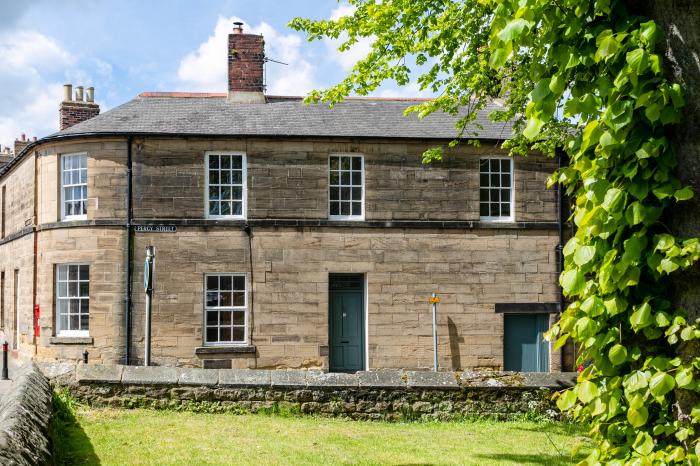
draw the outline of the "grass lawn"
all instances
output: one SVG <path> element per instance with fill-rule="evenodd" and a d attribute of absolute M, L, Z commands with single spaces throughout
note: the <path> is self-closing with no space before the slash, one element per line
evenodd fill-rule
<path fill-rule="evenodd" d="M 244 464 L 270 465 L 293 464 L 327 465 L 332 464 L 383 464 L 406 465 L 449 464 L 472 465 L 564 465 L 582 459 L 589 447 L 581 429 L 571 425 L 520 421 L 504 422 L 481 421 L 392 423 L 356 421 L 315 417 L 285 417 L 270 415 L 207 414 L 165 411 L 98 409 L 78 408 L 75 415 L 77 422 L 67 426 L 62 433 L 60 449 L 71 456 L 65 464 L 137 465 L 221 465 Z M 572 459 L 572 449 L 580 450 Z"/>

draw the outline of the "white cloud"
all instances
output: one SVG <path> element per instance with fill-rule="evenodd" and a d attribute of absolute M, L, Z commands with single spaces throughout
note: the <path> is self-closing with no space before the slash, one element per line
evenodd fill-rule
<path fill-rule="evenodd" d="M 3 104 L 0 108 L 0 145 L 11 146 L 20 133 L 26 133 L 30 137 L 35 135 L 41 137 L 58 130 L 58 104 L 62 97 L 62 83 L 49 81 L 43 77 L 47 74 L 74 64 L 76 60 L 73 55 L 62 47 L 53 39 L 35 31 L 19 31 L 13 30 L 0 35 L 0 62 L 2 66 L 0 73 L 0 100 Z"/>
<path fill-rule="evenodd" d="M 350 49 L 341 52 L 337 49 L 348 37 L 346 33 L 342 33 L 338 39 L 324 39 L 327 48 L 329 58 L 337 63 L 346 71 L 351 70 L 358 61 L 365 58 L 371 50 L 372 38 L 360 38 Z M 355 7 L 347 4 L 341 4 L 331 12 L 330 20 L 336 20 L 344 16 L 352 15 L 355 11 Z"/>
<path fill-rule="evenodd" d="M 301 53 L 302 41 L 298 35 L 281 33 L 267 23 L 263 22 L 255 26 L 244 26 L 246 32 L 264 35 L 266 57 L 289 64 L 285 65 L 268 62 L 266 68 L 267 95 L 303 95 L 315 87 L 314 74 L 315 68 Z M 195 50 L 183 57 L 179 64 L 178 75 L 181 84 L 187 90 L 213 92 L 223 92 L 227 90 L 227 58 L 228 37 L 234 21 L 245 21 L 236 17 L 227 18 L 219 17 L 212 35 Z"/>

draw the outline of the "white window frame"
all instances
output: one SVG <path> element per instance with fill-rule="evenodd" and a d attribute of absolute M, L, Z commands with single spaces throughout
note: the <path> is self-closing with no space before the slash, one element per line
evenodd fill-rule
<path fill-rule="evenodd" d="M 248 274 L 244 273 L 214 272 L 204 274 L 203 285 L 203 323 L 202 340 L 204 346 L 248 346 L 249 342 L 249 291 L 250 283 L 248 279 Z M 244 339 L 241 341 L 222 341 L 211 342 L 207 341 L 207 311 L 244 311 Z M 244 294 L 244 306 L 212 307 L 207 307 L 207 279 L 212 276 L 223 276 L 236 277 L 243 277 L 245 285 Z M 217 323 L 217 327 L 221 326 Z"/>
<path fill-rule="evenodd" d="M 510 208 L 510 216 L 480 216 L 480 220 L 486 222 L 502 223 L 503 222 L 515 222 L 515 183 L 514 174 L 515 162 L 514 158 L 506 156 L 484 156 L 479 158 L 479 166 L 478 170 L 479 182 L 479 214 L 481 211 L 481 188 L 482 190 L 481 181 L 481 163 L 485 160 L 509 160 L 510 162 Z M 502 186 L 498 189 L 504 189 Z"/>
<path fill-rule="evenodd" d="M 207 151 L 204 158 L 205 170 L 205 193 L 204 198 L 205 218 L 210 219 L 224 219 L 228 220 L 237 219 L 247 219 L 247 199 L 248 195 L 247 184 L 247 156 L 245 152 L 241 151 Z M 230 214 L 232 215 L 211 215 L 209 212 L 209 178 L 209 159 L 211 155 L 233 155 L 242 157 L 242 176 L 241 185 L 242 189 L 241 210 L 241 215 Z"/>
<path fill-rule="evenodd" d="M 365 221 L 365 202 L 366 198 L 365 193 L 365 159 L 364 154 L 358 153 L 331 153 L 328 158 L 327 167 L 327 185 L 328 187 L 327 192 L 328 202 L 327 206 L 328 210 L 328 217 L 330 220 L 351 221 Z M 361 176 L 361 192 L 362 196 L 361 209 L 362 211 L 360 215 L 331 215 L 331 196 L 330 192 L 331 188 L 330 175 L 331 177 L 330 161 L 332 157 L 360 157 L 362 165 Z"/>
<path fill-rule="evenodd" d="M 88 194 L 87 189 L 88 185 L 87 178 L 87 173 L 88 169 L 87 164 L 88 158 L 86 152 L 79 153 L 61 154 L 59 157 L 59 167 L 61 210 L 61 221 L 86 220 L 87 218 L 87 212 Z M 66 205 L 64 177 L 64 164 L 67 159 L 73 157 L 81 157 L 84 156 L 86 160 L 86 180 L 84 185 L 86 189 L 86 195 L 84 200 L 85 204 L 86 212 L 85 214 L 69 215 L 66 214 Z M 79 185 L 67 185 L 72 187 L 79 186 L 84 186 L 81 182 Z"/>
<path fill-rule="evenodd" d="M 59 264 L 55 264 L 55 278 L 54 282 L 55 290 L 54 294 L 55 296 L 55 312 L 56 336 L 69 337 L 89 337 L 89 332 L 90 310 L 88 310 L 88 330 L 65 330 L 60 328 L 60 313 L 59 300 L 64 299 L 70 301 L 71 297 L 60 298 L 59 293 L 59 285 L 60 281 L 59 276 L 59 267 L 80 266 L 88 266 L 88 288 L 90 283 L 90 264 L 86 263 L 61 263 Z M 87 298 L 79 297 L 75 297 L 72 299 L 87 299 L 89 304 L 90 299 L 89 292 Z"/>

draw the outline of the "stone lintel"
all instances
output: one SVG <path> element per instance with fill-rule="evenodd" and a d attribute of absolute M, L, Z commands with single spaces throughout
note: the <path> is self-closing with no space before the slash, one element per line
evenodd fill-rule
<path fill-rule="evenodd" d="M 195 354 L 199 355 L 212 354 L 254 354 L 256 351 L 256 347 L 251 345 L 233 345 L 231 346 L 207 346 L 199 347 L 195 348 Z"/>

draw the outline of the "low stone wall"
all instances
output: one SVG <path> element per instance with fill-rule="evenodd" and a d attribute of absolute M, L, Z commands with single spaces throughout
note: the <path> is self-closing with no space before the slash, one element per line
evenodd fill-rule
<path fill-rule="evenodd" d="M 51 452 L 50 425 L 52 413 L 52 401 L 51 388 L 46 377 L 32 364 L 28 364 L 11 374 L 13 382 L 2 382 L 7 384 L 0 395 L 0 464 L 21 466 L 28 465 L 42 465 L 51 464 Z"/>
<path fill-rule="evenodd" d="M 555 417 L 557 412 L 551 400 L 552 392 L 573 385 L 575 374 L 444 372 L 386 370 L 361 372 L 355 374 L 327 373 L 311 370 L 191 369 L 168 367 L 81 365 L 77 366 L 73 377 L 65 370 L 53 370 L 60 375 L 59 384 L 66 386 L 76 398 L 93 406 L 140 407 L 216 412 L 279 412 L 342 416 L 358 419 L 404 420 L 421 418 L 448 419 L 478 416 L 489 416 L 504 419 L 519 413 L 537 412 Z"/>

